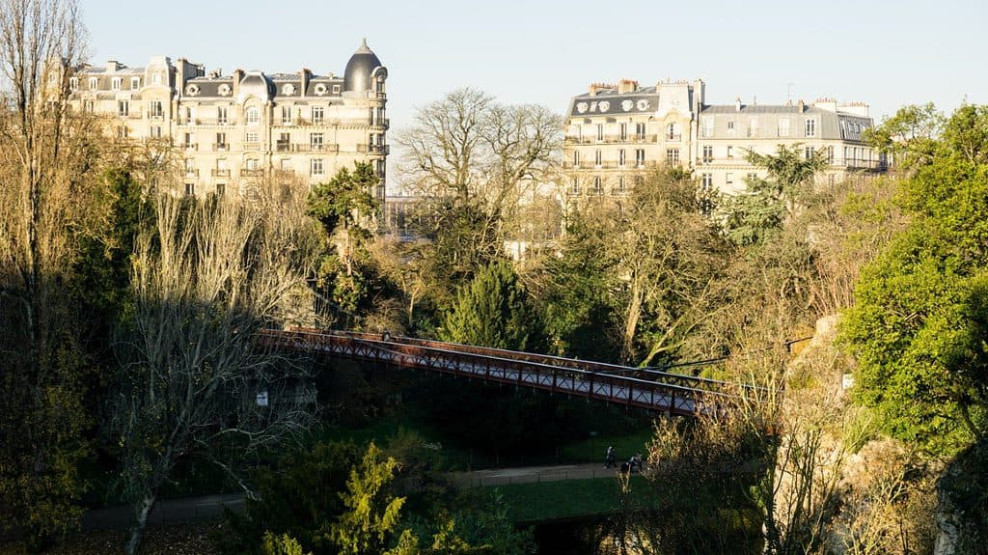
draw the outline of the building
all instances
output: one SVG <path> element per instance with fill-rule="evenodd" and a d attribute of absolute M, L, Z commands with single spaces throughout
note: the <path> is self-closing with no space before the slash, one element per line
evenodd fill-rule
<path fill-rule="evenodd" d="M 652 87 L 640 87 L 636 81 L 622 80 L 616 85 L 592 84 L 587 93 L 574 98 L 571 103 L 564 141 L 564 163 L 570 195 L 621 195 L 628 191 L 639 172 L 646 164 L 660 162 L 687 166 L 694 155 L 694 121 L 703 101 L 705 83 L 680 81 L 659 83 Z"/>
<path fill-rule="evenodd" d="M 765 170 L 747 163 L 746 151 L 774 154 L 779 146 L 799 144 L 805 153 L 826 152 L 829 164 L 822 177 L 832 182 L 858 171 L 881 171 L 886 163 L 862 139 L 862 132 L 873 125 L 866 104 L 839 105 L 834 100 L 821 100 L 808 106 L 803 103 L 780 105 L 705 105 L 705 84 L 702 80 L 660 82 L 650 87 L 640 87 L 636 81 L 622 80 L 616 85 L 592 84 L 587 93 L 574 97 L 571 101 L 564 141 L 564 163 L 570 196 L 619 195 L 627 192 L 647 164 L 676 165 L 693 171 L 704 186 L 728 193 L 741 191 L 748 176 L 765 177 Z"/>
<path fill-rule="evenodd" d="M 180 163 L 178 170 L 186 195 L 240 193 L 254 179 L 276 179 L 299 182 L 309 186 L 329 179 L 340 169 L 360 161 L 372 163 L 381 179 L 374 193 L 383 201 L 389 121 L 386 112 L 386 81 L 389 73 L 365 41 L 349 60 L 342 76 L 313 74 L 308 68 L 295 73 L 273 73 L 237 70 L 226 76 L 219 70 L 206 72 L 204 66 L 180 58 L 173 63 L 168 57 L 153 57 L 145 67 L 131 68 L 112 60 L 104 67 L 84 67 L 70 76 L 71 107 L 106 116 L 107 131 L 122 139 L 169 144 Z"/>

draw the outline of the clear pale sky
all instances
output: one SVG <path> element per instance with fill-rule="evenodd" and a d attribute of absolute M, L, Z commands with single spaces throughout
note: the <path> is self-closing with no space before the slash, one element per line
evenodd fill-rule
<path fill-rule="evenodd" d="M 963 101 L 988 104 L 988 0 L 835 0 L 815 2 L 763 0 L 647 1 L 498 1 L 484 2 L 441 0 L 290 0 L 280 1 L 172 0 L 168 2 L 81 0 L 95 64 L 114 59 L 131 66 L 143 66 L 152 55 L 183 57 L 229 74 L 235 68 L 294 73 L 305 66 L 317 73 L 343 73 L 345 64 L 364 36 L 389 71 L 388 106 L 393 132 L 409 124 L 414 108 L 467 85 L 487 92 L 508 103 L 541 103 L 561 113 L 567 108 L 569 98 L 586 90 L 588 83 L 633 78 L 645 86 L 667 78 L 706 80 L 708 103 L 732 103 L 736 97 L 764 104 L 785 103 L 788 95 L 809 102 L 822 96 L 869 103 L 876 121 L 905 104 L 932 102 L 949 112 Z"/>

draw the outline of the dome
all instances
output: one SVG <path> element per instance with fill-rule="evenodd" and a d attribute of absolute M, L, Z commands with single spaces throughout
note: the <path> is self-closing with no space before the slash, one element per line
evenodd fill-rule
<path fill-rule="evenodd" d="M 365 39 L 362 44 L 351 57 L 346 66 L 344 74 L 344 91 L 369 91 L 373 89 L 372 74 L 374 70 L 382 65 L 379 59 L 367 45 Z"/>

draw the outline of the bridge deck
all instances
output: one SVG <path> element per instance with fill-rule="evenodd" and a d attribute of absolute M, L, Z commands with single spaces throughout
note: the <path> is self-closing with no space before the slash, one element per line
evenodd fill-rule
<path fill-rule="evenodd" d="M 268 347 L 355 360 L 379 362 L 399 367 L 432 371 L 533 388 L 680 415 L 718 412 L 736 385 L 724 382 L 651 370 L 536 354 L 377 334 L 308 329 L 274 330 L 260 331 L 260 342 Z"/>

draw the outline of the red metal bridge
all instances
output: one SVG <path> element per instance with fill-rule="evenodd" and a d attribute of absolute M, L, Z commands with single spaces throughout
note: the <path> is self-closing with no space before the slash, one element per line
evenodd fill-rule
<path fill-rule="evenodd" d="M 749 386 L 659 371 L 537 354 L 378 334 L 309 329 L 269 330 L 259 332 L 261 344 L 271 348 L 366 362 L 377 362 L 404 368 L 430 371 L 531 388 L 680 415 L 716 414 L 723 410 L 728 399 Z"/>

